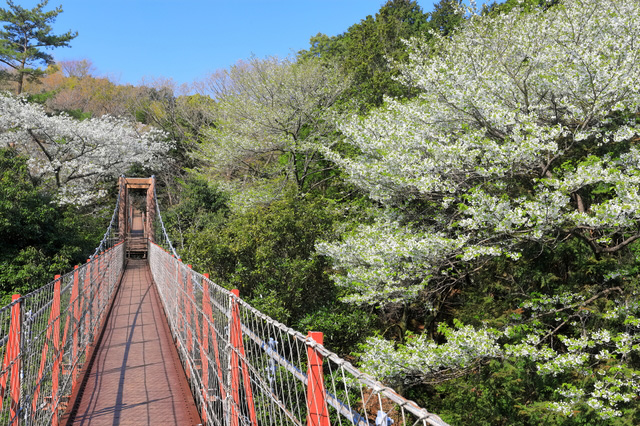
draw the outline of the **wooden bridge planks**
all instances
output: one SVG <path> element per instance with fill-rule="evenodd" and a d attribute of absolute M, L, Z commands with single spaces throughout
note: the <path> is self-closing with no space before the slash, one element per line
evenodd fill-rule
<path fill-rule="evenodd" d="M 67 421 L 67 425 L 197 425 L 201 422 L 169 331 L 148 265 L 144 259 L 131 259 L 128 263 L 121 287 L 115 299 L 112 313 L 108 320 L 101 343 L 96 350 L 95 358 L 73 410 Z"/>

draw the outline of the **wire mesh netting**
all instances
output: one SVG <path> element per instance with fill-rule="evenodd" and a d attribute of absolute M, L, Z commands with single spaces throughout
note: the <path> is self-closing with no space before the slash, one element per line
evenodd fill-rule
<path fill-rule="evenodd" d="M 181 358 L 204 422 L 209 425 L 280 425 L 284 424 L 305 425 L 446 425 L 439 417 L 424 410 L 358 370 L 354 366 L 322 346 L 320 334 L 305 336 L 259 312 L 244 302 L 235 294 L 211 282 L 207 276 L 197 273 L 159 245 L 151 244 L 149 254 L 150 266 Z"/>
<path fill-rule="evenodd" d="M 71 394 L 77 383 L 79 370 L 85 362 L 87 346 L 92 342 L 98 333 L 124 264 L 124 250 L 122 244 L 118 244 L 107 251 L 97 255 L 92 260 L 33 292 L 15 299 L 11 304 L 0 309 L 0 335 L 4 336 L 1 341 L 0 354 L 3 363 L 0 372 L 0 424 L 11 425 L 44 425 L 55 424 L 66 408 Z"/>
<path fill-rule="evenodd" d="M 169 238 L 156 200 L 156 243 L 149 245 L 149 262 L 176 345 L 204 423 L 208 425 L 281 425 L 285 424 L 319 426 L 338 425 L 384 426 L 397 425 L 447 425 L 440 418 L 384 386 L 322 346 L 322 333 L 310 333 L 306 336 L 272 319 L 241 300 L 236 290 L 231 292 L 211 282 L 208 275 L 195 272 L 180 260 Z"/>

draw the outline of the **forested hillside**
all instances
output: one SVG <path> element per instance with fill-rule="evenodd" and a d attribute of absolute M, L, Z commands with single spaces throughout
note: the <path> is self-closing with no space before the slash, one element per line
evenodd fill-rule
<path fill-rule="evenodd" d="M 512 0 L 472 10 L 458 0 L 441 0 L 429 12 L 412 0 L 388 0 L 374 16 L 368 16 L 336 36 L 315 35 L 307 48 L 288 58 L 249 58 L 185 87 L 160 79 L 135 86 L 118 84 L 94 74 L 90 60 L 60 62 L 34 57 L 38 73 L 8 66 L 2 72 L 0 106 L 0 286 L 5 302 L 12 292 L 29 292 L 86 258 L 99 239 L 114 202 L 117 176 L 157 176 L 164 220 L 181 257 L 224 287 L 239 289 L 243 298 L 262 312 L 298 330 L 324 331 L 326 345 L 453 425 L 640 425 L 640 307 L 638 270 L 640 266 L 640 4 L 635 0 Z M 0 61 L 7 65 L 8 46 L 0 47 Z M 68 44 L 76 36 L 70 31 L 61 40 Z"/>

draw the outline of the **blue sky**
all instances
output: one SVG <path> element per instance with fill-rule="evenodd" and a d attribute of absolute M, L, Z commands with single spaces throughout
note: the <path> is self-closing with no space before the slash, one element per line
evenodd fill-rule
<path fill-rule="evenodd" d="M 330 35 L 342 33 L 368 15 L 374 15 L 386 0 L 100 0 L 50 0 L 47 11 L 60 4 L 64 10 L 55 23 L 55 32 L 61 33 L 71 29 L 79 32 L 79 36 L 73 40 L 71 48 L 61 48 L 51 51 L 57 60 L 90 59 L 93 63 L 97 74 L 107 76 L 120 83 L 138 84 L 142 78 L 172 77 L 177 83 L 190 83 L 219 68 L 226 68 L 241 59 L 247 58 L 254 54 L 259 57 L 274 55 L 283 56 L 307 47 L 310 37 L 320 32 Z M 426 11 L 432 11 L 434 0 L 418 0 L 418 4 Z M 38 0 L 14 0 L 18 4 L 30 8 L 36 5 Z M 0 1 L 1 6 L 6 7 L 6 2 Z"/>

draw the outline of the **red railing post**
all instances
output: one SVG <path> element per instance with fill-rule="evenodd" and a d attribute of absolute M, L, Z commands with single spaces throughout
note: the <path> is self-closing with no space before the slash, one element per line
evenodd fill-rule
<path fill-rule="evenodd" d="M 10 409 L 10 418 L 15 420 L 15 425 L 19 424 L 18 416 L 20 399 L 21 371 L 20 346 L 21 344 L 21 303 L 19 300 L 21 296 L 15 293 L 11 299 L 17 303 L 12 307 L 11 314 L 11 320 L 9 341 L 12 342 L 12 355 L 9 357 L 14 360 L 11 370 L 10 387 L 11 404 Z"/>
<path fill-rule="evenodd" d="M 53 354 L 52 387 L 51 403 L 53 412 L 52 415 L 52 425 L 57 426 L 58 422 L 58 402 L 59 378 L 61 357 L 60 334 L 60 310 L 61 288 L 61 279 L 60 275 L 56 275 L 54 285 L 54 294 L 52 307 L 53 329 Z"/>
<path fill-rule="evenodd" d="M 191 312 L 193 296 L 192 285 L 192 278 L 191 265 L 187 265 L 187 269 L 186 271 L 187 275 L 186 280 L 186 295 L 185 299 L 186 301 L 185 305 L 186 317 L 187 318 L 186 322 L 187 346 L 186 350 L 189 358 L 192 358 L 193 348 L 193 338 L 192 327 Z M 190 368 L 186 368 L 187 377 L 189 380 L 191 376 L 191 372 Z"/>
<path fill-rule="evenodd" d="M 53 324 L 52 322 L 53 314 L 53 306 L 50 313 L 49 321 L 47 327 L 46 337 L 43 343 L 43 347 L 41 356 L 39 369 L 37 379 L 37 385 L 34 391 L 32 402 L 32 410 L 34 414 L 36 410 L 41 383 L 44 372 L 46 361 L 48 349 L 48 343 L 51 337 Z"/>
<path fill-rule="evenodd" d="M 232 320 L 230 329 L 231 357 L 230 367 L 231 371 L 231 391 L 234 403 L 230 404 L 231 412 L 231 426 L 237 426 L 239 422 L 238 413 L 238 409 L 240 408 L 239 385 L 239 361 L 236 343 L 237 338 L 236 336 L 241 333 L 240 321 L 235 319 L 240 316 L 236 314 L 236 308 L 237 304 L 236 300 L 232 296 L 231 303 Z M 232 294 L 239 298 L 239 290 L 236 289 L 232 290 Z"/>
<path fill-rule="evenodd" d="M 179 293 L 177 296 L 177 300 L 178 302 L 176 311 L 177 315 L 178 328 L 178 332 L 180 339 L 184 341 L 184 335 L 183 330 L 185 325 L 184 312 L 184 300 L 185 298 L 184 294 L 185 292 L 181 264 L 181 263 L 178 259 L 175 263 L 178 277 L 178 289 Z"/>
<path fill-rule="evenodd" d="M 52 389 L 51 401 L 53 414 L 52 424 L 57 424 L 57 413 L 56 402 L 59 380 L 59 368 L 62 355 L 60 348 L 60 316 L 61 280 L 60 275 L 56 275 L 54 279 L 54 292 L 47 328 L 46 337 L 43 343 L 43 346 L 38 373 L 37 385 L 33 395 L 32 406 L 33 412 L 35 413 L 37 406 L 40 389 L 40 383 L 42 382 L 49 346 L 49 341 L 52 340 L 53 346 L 53 368 L 51 373 Z M 69 324 L 70 316 L 68 316 L 65 330 L 63 342 L 66 341 L 66 332 Z M 74 275 L 74 280 L 77 275 L 77 266 Z"/>
<path fill-rule="evenodd" d="M 191 265 L 187 265 L 190 269 L 190 275 L 189 286 L 191 302 L 190 304 L 193 316 L 193 330 L 197 334 L 193 337 L 198 344 L 201 345 L 202 338 L 201 329 L 199 323 L 199 319 L 197 305 L 197 301 L 195 295 L 195 289 L 193 273 L 191 270 Z M 192 350 L 194 358 L 195 356 L 196 348 L 194 343 Z"/>
<path fill-rule="evenodd" d="M 97 302 L 97 308 L 95 313 L 96 315 L 96 319 L 93 330 L 93 334 L 97 335 L 100 323 L 99 319 L 101 318 L 102 304 L 103 279 L 104 277 L 103 272 L 104 252 L 100 252 L 97 258 L 97 294 L 95 298 Z"/>
<path fill-rule="evenodd" d="M 222 369 L 220 361 L 217 338 L 210 297 L 208 279 L 209 281 L 209 274 L 204 273 L 205 279 L 203 282 L 203 345 L 205 345 L 205 349 L 203 361 L 203 383 L 205 383 L 203 391 L 206 391 L 208 396 L 208 357 L 207 359 L 209 344 L 209 329 L 211 333 L 211 346 L 213 346 L 215 363 L 220 391 L 220 396 L 223 401 L 226 400 L 226 394 L 224 386 L 224 378 L 222 374 Z M 209 327 L 208 321 L 212 325 Z M 206 419 L 202 419 L 206 424 Z"/>
<path fill-rule="evenodd" d="M 93 289 L 93 283 L 91 271 L 92 268 L 91 259 L 87 259 L 84 282 L 82 310 L 85 317 L 84 322 L 85 322 L 84 331 L 84 345 L 87 346 L 91 343 L 92 338 L 91 333 L 91 325 L 92 307 L 93 299 L 92 295 Z"/>
<path fill-rule="evenodd" d="M 7 380 L 9 380 L 10 410 L 9 425 L 18 425 L 19 421 L 18 417 L 20 398 L 20 371 L 21 367 L 20 358 L 21 324 L 21 309 L 20 294 L 14 294 L 12 297 L 12 303 L 9 333 L 6 349 L 2 365 L 2 369 L 4 372 L 0 378 L 0 410 L 3 402 L 7 387 Z"/>
<path fill-rule="evenodd" d="M 77 383 L 77 375 L 78 353 L 79 349 L 78 334 L 80 326 L 80 312 L 79 289 L 79 280 L 78 265 L 74 266 L 73 286 L 71 296 L 74 328 L 73 333 L 73 340 L 71 365 L 72 371 L 72 393 L 75 391 Z"/>
<path fill-rule="evenodd" d="M 175 255 L 172 256 L 171 260 L 172 272 L 174 272 L 174 277 L 171 284 L 171 290 L 173 290 L 173 313 L 174 323 L 176 328 L 175 333 L 174 340 L 177 341 L 180 326 L 179 319 L 179 284 L 177 263 Z"/>
<path fill-rule="evenodd" d="M 207 410 L 209 399 L 209 375 L 208 356 L 209 352 L 208 323 L 208 316 L 210 311 L 209 288 L 208 284 L 209 274 L 205 272 L 202 284 L 203 288 L 202 305 L 203 314 L 202 323 L 201 355 L 202 375 L 202 380 L 203 408 L 201 414 L 202 420 L 205 425 L 207 422 Z"/>
<path fill-rule="evenodd" d="M 246 356 L 242 336 L 242 328 L 237 298 L 239 298 L 239 290 L 235 289 L 230 292 L 236 296 L 231 298 L 231 309 L 232 323 L 230 328 L 231 356 L 231 388 L 235 406 L 240 407 L 239 382 L 239 369 L 242 373 L 246 401 L 249 413 L 249 417 L 252 425 L 257 425 L 257 419 L 248 369 L 246 365 Z M 231 419 L 234 426 L 238 424 L 238 414 L 232 405 Z"/>
<path fill-rule="evenodd" d="M 307 405 L 308 411 L 307 426 L 330 426 L 326 399 L 326 394 L 324 384 L 324 378 L 322 366 L 323 362 L 323 357 L 316 349 L 309 345 L 307 348 L 308 359 L 307 388 Z M 319 332 L 309 332 L 308 337 L 319 344 L 323 344 L 323 333 Z"/>

